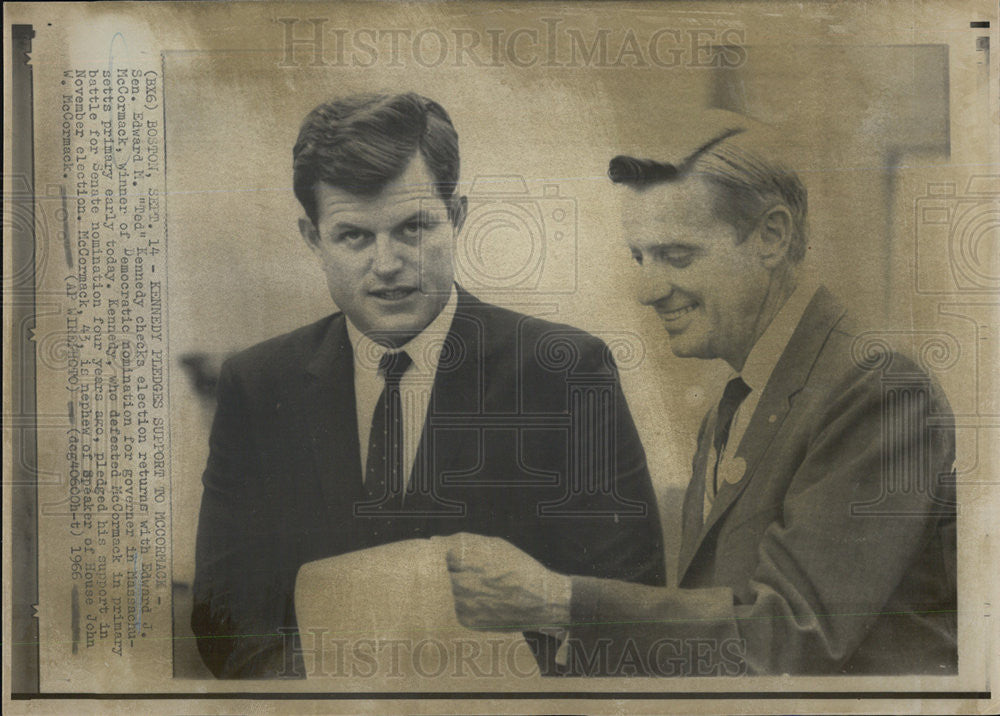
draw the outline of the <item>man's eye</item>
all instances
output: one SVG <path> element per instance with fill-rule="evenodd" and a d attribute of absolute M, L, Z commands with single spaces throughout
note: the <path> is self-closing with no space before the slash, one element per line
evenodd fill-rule
<path fill-rule="evenodd" d="M 366 237 L 366 232 L 358 229 L 353 229 L 349 230 L 345 230 L 337 235 L 338 240 L 350 243 L 356 243 L 361 241 Z"/>
<path fill-rule="evenodd" d="M 657 258 L 662 261 L 668 263 L 673 267 L 678 268 L 682 268 L 687 267 L 692 261 L 695 255 L 689 250 L 667 249 L 659 252 Z"/>
<path fill-rule="evenodd" d="M 643 258 L 641 253 L 637 252 L 632 252 L 632 258 L 640 267 L 643 263 Z"/>
<path fill-rule="evenodd" d="M 424 217 L 420 217 L 409 220 L 400 227 L 402 235 L 411 238 L 419 237 L 422 232 L 428 230 L 432 224 L 430 220 Z"/>

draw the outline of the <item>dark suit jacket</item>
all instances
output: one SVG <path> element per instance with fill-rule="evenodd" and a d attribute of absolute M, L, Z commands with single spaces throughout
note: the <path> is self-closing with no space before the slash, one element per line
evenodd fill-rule
<path fill-rule="evenodd" d="M 353 355 L 342 313 L 248 349 L 227 361 L 221 372 L 199 523 L 192 623 L 204 661 L 218 677 L 260 677 L 303 673 L 301 657 L 295 655 L 293 590 L 297 571 L 303 563 L 396 540 L 469 531 L 507 539 L 555 571 L 658 584 L 665 583 L 660 526 L 644 453 L 619 385 L 616 368 L 606 344 L 587 333 L 484 304 L 462 290 L 432 390 L 428 415 L 405 502 L 361 515 L 355 508 L 365 501 L 354 396 Z"/>
<path fill-rule="evenodd" d="M 716 416 L 713 408 L 703 422 L 684 507 L 678 588 L 659 589 L 584 578 L 573 581 L 574 665 L 584 671 L 690 675 L 754 673 L 948 674 L 957 670 L 955 554 L 954 425 L 951 409 L 938 385 L 914 364 L 897 353 L 866 354 L 855 341 L 843 311 L 823 288 L 812 300 L 771 377 L 734 456 L 746 465 L 723 483 L 706 521 L 702 522 L 704 481 Z"/>

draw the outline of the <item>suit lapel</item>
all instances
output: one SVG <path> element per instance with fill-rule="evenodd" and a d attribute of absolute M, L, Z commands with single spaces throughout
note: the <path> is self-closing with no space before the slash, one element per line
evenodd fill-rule
<path fill-rule="evenodd" d="M 716 415 L 716 408 L 712 408 L 704 420 L 698 436 L 697 450 L 692 463 L 692 477 L 686 491 L 683 512 L 681 546 L 678 563 L 678 576 L 682 579 L 700 543 L 699 537 L 703 522 L 703 505 L 705 497 L 705 479 L 712 432 Z"/>
<path fill-rule="evenodd" d="M 708 516 L 699 530 L 685 531 L 679 574 L 682 580 L 698 551 L 713 528 L 746 489 L 760 467 L 763 456 L 779 431 L 791 407 L 792 398 L 803 386 L 830 332 L 844 314 L 844 310 L 824 287 L 820 287 L 812 298 L 788 344 L 774 369 L 743 437 L 733 454 L 729 471 L 719 473 L 719 491 Z M 701 475 L 694 475 L 692 479 L 702 482 L 699 494 L 703 495 L 705 471 L 707 467 L 707 446 L 710 441 L 715 419 L 712 415 L 699 447 L 699 454 L 704 452 Z M 699 501 L 697 505 L 685 505 L 686 513 L 689 508 L 700 517 L 703 504 Z M 697 534 L 694 543 L 688 544 L 688 536 Z M 685 518 L 694 520 L 688 513 Z"/>
<path fill-rule="evenodd" d="M 483 366 L 484 318 L 480 302 L 458 287 L 458 303 L 448 333 L 444 336 L 440 359 L 433 383 L 407 494 L 403 503 L 408 511 L 425 512 L 429 515 L 462 514 L 466 509 L 462 503 L 449 501 L 441 497 L 439 475 L 448 471 L 447 463 L 466 464 L 469 458 L 460 454 L 463 444 L 476 449 L 479 443 L 453 439 L 464 427 L 453 423 L 455 416 L 475 416 L 480 414 L 485 387 Z"/>
<path fill-rule="evenodd" d="M 307 376 L 301 401 L 306 428 L 309 432 L 316 469 L 326 505 L 331 508 L 347 499 L 354 500 L 361 497 L 363 491 L 354 388 L 353 359 L 344 316 L 340 315 L 334 318 L 325 338 L 306 367 Z"/>
<path fill-rule="evenodd" d="M 483 312 L 486 306 L 459 287 L 457 307 L 442 352 L 432 391 L 429 414 L 478 415 L 482 411 L 485 388 L 485 377 L 483 367 L 485 342 L 487 337 L 485 329 L 486 317 Z"/>

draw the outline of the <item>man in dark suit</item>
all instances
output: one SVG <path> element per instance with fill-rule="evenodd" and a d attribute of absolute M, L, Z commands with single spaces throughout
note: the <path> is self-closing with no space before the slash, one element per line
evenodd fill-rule
<path fill-rule="evenodd" d="M 294 152 L 294 189 L 305 211 L 299 230 L 325 272 L 331 296 L 341 312 L 251 348 L 228 360 L 221 372 L 199 523 L 192 623 L 204 661 L 218 677 L 302 676 L 293 597 L 297 570 L 307 562 L 396 541 L 467 531 L 504 538 L 555 570 L 654 584 L 664 583 L 662 544 L 656 507 L 643 452 L 607 346 L 589 334 L 485 304 L 455 285 L 452 252 L 465 212 L 465 199 L 456 193 L 459 168 L 457 136 L 445 109 L 423 96 L 354 96 L 318 106 L 304 121 Z M 555 638 L 536 634 L 531 641 L 543 666 L 554 661 Z"/>
<path fill-rule="evenodd" d="M 798 268 L 806 250 L 806 191 L 796 175 L 777 161 L 762 132 L 738 116 L 713 114 L 700 121 L 687 150 L 669 162 L 616 156 L 608 173 L 623 189 L 625 237 L 639 269 L 640 301 L 658 311 L 676 356 L 726 360 L 734 373 L 702 424 L 684 505 L 678 587 L 658 588 L 565 574 L 566 587 L 553 589 L 554 574 L 500 541 L 464 536 L 449 556 L 458 616 L 469 627 L 518 622 L 528 604 L 537 623 L 570 624 L 571 663 L 576 673 L 676 675 L 799 674 L 955 674 L 957 667 L 955 554 L 954 421 L 941 387 L 914 363 L 891 351 L 873 352 L 828 290 L 806 284 Z M 492 563 L 518 564 L 498 589 Z M 550 600 L 546 614 L 537 604 L 543 583 L 548 593 L 572 595 Z"/>

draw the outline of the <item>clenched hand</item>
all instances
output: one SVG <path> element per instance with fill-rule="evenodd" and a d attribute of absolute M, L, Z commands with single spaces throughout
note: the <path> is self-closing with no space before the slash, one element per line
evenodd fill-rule
<path fill-rule="evenodd" d="M 495 631 L 524 631 L 569 625 L 570 617 L 571 577 L 552 572 L 530 556 L 503 539 L 465 533 L 460 533 L 448 538 L 447 560 L 458 619 L 465 627 Z"/>

